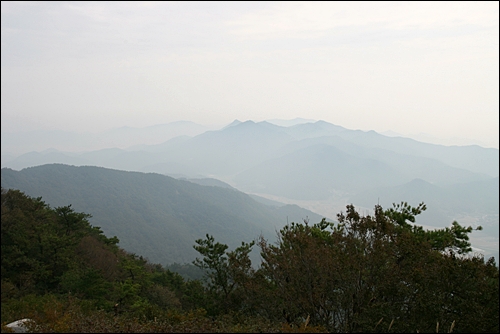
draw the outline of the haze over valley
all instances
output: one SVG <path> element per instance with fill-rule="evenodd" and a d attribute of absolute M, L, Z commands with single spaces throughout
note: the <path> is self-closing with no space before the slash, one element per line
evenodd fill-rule
<path fill-rule="evenodd" d="M 499 2 L 466 1 L 460 2 L 89 2 L 1 1 L 1 272 L 1 332 L 159 332 L 357 333 L 366 332 L 499 332 L 499 255 L 500 157 Z"/>
<path fill-rule="evenodd" d="M 259 200 L 260 220 L 232 213 L 235 225 L 242 218 L 242 229 L 232 234 L 239 241 L 247 234 L 250 240 L 259 235 L 258 225 L 269 238 L 286 223 L 306 219 L 317 221 L 324 217 L 331 221 L 349 204 L 353 204 L 367 214 L 371 213 L 376 203 L 388 209 L 394 203 L 406 201 L 414 205 L 424 201 L 429 209 L 419 217 L 418 223 L 429 228 L 449 226 L 454 219 L 464 225 L 481 226 L 485 229 L 472 235 L 473 247 L 487 256 L 498 256 L 498 172 L 499 158 L 498 149 L 475 146 L 445 146 L 419 142 L 409 138 L 384 136 L 374 131 L 351 130 L 323 121 L 297 119 L 286 122 L 278 120 L 257 122 L 236 120 L 223 127 L 204 131 L 202 126 L 192 122 L 177 122 L 149 128 L 121 128 L 113 130 L 113 140 L 127 144 L 99 150 L 71 151 L 51 149 L 23 154 L 17 157 L 2 159 L 2 187 L 19 189 L 32 196 L 42 196 L 51 205 L 73 205 L 78 210 L 92 213 L 97 223 L 106 232 L 120 236 L 123 232 L 115 227 L 123 218 L 110 212 L 120 211 L 119 206 L 132 207 L 124 199 L 109 207 L 109 216 L 114 216 L 115 220 L 100 215 L 108 205 L 105 200 L 91 201 L 93 191 L 89 188 L 93 181 L 106 177 L 91 178 L 80 184 L 72 184 L 72 178 L 79 179 L 79 174 L 87 175 L 86 169 L 70 169 L 60 176 L 62 166 L 50 164 L 61 164 L 77 166 L 97 166 L 115 170 L 163 174 L 180 180 L 198 183 L 199 187 L 222 188 L 226 191 L 241 192 L 253 195 L 247 201 Z M 140 245 L 140 239 L 127 236 L 122 246 L 165 264 L 178 260 L 189 261 L 195 257 L 192 249 L 176 246 L 177 251 L 166 257 L 159 256 Z M 171 239 L 180 240 L 177 233 L 167 232 L 173 221 L 185 226 L 178 218 L 167 218 L 167 213 L 157 213 L 154 217 L 146 215 L 137 220 L 146 224 L 141 230 L 145 231 L 151 223 L 163 230 Z M 196 234 L 183 233 L 185 239 L 181 244 L 189 245 L 189 240 L 203 236 L 204 231 L 221 235 L 223 241 L 231 243 L 231 238 L 222 234 L 213 226 L 204 223 L 205 227 Z M 136 203 L 137 208 L 153 206 L 166 207 L 160 202 L 153 204 L 145 198 L 155 198 L 148 195 Z M 104 183 L 97 182 L 101 188 L 93 190 L 105 197 L 116 197 Z M 139 181 L 135 181 L 146 195 L 153 190 Z M 281 217 L 265 211 L 280 207 Z M 285 211 L 294 208 L 284 204 L 298 205 L 302 211 Z M 215 202 L 223 202 L 225 207 L 235 206 L 211 196 Z M 59 141 L 62 145 L 71 145 L 71 140 Z M 78 134 L 68 134 L 78 142 Z M 142 240 L 155 249 L 154 243 Z M 205 219 L 198 215 L 199 224 Z M 151 130 L 150 136 L 142 137 Z M 21 171 L 17 173 L 4 168 Z"/>

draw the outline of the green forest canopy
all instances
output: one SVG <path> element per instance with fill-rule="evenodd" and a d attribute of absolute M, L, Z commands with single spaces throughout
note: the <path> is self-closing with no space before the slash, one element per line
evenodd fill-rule
<path fill-rule="evenodd" d="M 487 261 L 471 252 L 468 236 L 474 229 L 454 223 L 451 227 L 429 232 L 414 224 L 416 216 L 426 208 L 423 203 L 415 207 L 402 203 L 386 210 L 376 205 L 374 216 L 361 216 L 351 204 L 338 217 L 339 224 L 322 221 L 316 224 L 292 223 L 279 231 L 278 243 L 270 243 L 262 237 L 229 251 L 227 245 L 219 243 L 210 235 L 195 241 L 194 247 L 201 256 L 194 263 L 206 271 L 204 280 L 185 280 L 177 274 L 120 249 L 116 237 L 106 237 L 99 228 L 88 224 L 89 214 L 75 212 L 70 206 L 51 208 L 39 198 L 31 198 L 19 191 L 2 189 L 1 200 L 1 277 L 2 325 L 21 318 L 35 319 L 31 330 L 65 332 L 172 332 L 236 332 L 281 332 L 286 331 L 371 332 L 375 331 L 412 332 L 499 332 L 498 267 L 492 257 Z M 255 269 L 251 264 L 248 253 L 256 245 L 261 249 L 262 263 Z"/>

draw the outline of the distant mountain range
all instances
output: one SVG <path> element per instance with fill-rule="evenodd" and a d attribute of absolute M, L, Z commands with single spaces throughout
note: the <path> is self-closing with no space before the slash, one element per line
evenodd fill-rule
<path fill-rule="evenodd" d="M 50 164 L 17 171 L 5 168 L 1 169 L 1 184 L 3 188 L 18 189 L 33 197 L 42 196 L 44 201 L 53 207 L 71 205 L 77 211 L 92 214 L 91 224 L 100 226 L 107 236 L 117 236 L 120 240 L 120 246 L 126 250 L 146 257 L 153 262 L 165 264 L 191 262 L 198 254 L 192 249 L 196 239 L 205 237 L 205 233 L 211 234 L 219 241 L 227 244 L 234 248 L 244 241 L 250 241 L 262 234 L 269 240 L 274 240 L 277 231 L 289 221 L 300 222 L 304 219 L 308 219 L 313 223 L 320 221 L 322 217 L 312 212 L 293 205 L 272 206 L 259 203 L 247 195 L 233 188 L 222 186 L 220 181 L 214 180 L 216 186 L 211 185 L 209 179 L 193 181 L 207 185 L 201 185 L 185 180 L 177 180 L 167 176 L 149 173 L 128 172 L 88 166 L 77 167 L 58 164 Z"/>
<path fill-rule="evenodd" d="M 174 128 L 172 124 L 162 126 L 139 129 L 122 129 L 118 132 L 125 137 L 129 131 L 136 134 L 129 136 L 128 143 L 137 143 L 126 150 L 117 148 L 126 146 L 122 143 L 112 148 L 80 153 L 71 153 L 54 150 L 28 153 L 13 159 L 2 161 L 2 167 L 17 169 L 48 163 L 64 163 L 78 165 L 95 165 L 126 170 L 147 171 L 176 174 L 185 169 L 187 177 L 225 176 L 230 178 L 270 159 L 278 159 L 297 152 L 300 159 L 300 149 L 316 150 L 319 158 L 335 159 L 340 152 L 364 160 L 376 160 L 407 175 L 408 180 L 419 177 L 435 183 L 467 182 L 487 177 L 498 177 L 499 149 L 484 148 L 477 146 L 445 146 L 423 143 L 407 138 L 383 136 L 373 131 L 350 130 L 322 121 L 300 124 L 288 127 L 279 126 L 268 122 L 236 122 L 218 131 L 206 131 L 193 137 L 182 132 L 183 124 Z M 171 138 L 159 144 L 145 145 L 148 136 L 142 135 L 149 132 L 154 133 L 163 133 L 163 138 Z M 336 152 L 326 152 L 316 148 L 322 145 L 337 148 Z M 428 175 L 418 175 L 425 168 L 429 170 Z M 440 172 L 432 174 L 438 163 Z M 418 169 L 413 165 L 420 158 Z M 170 137 L 174 134 L 184 133 L 180 136 Z M 189 124 L 189 131 L 195 131 Z"/>
<path fill-rule="evenodd" d="M 273 200 L 285 203 L 294 203 L 322 214 L 329 213 L 328 206 L 338 212 L 350 203 L 370 210 L 378 202 L 387 207 L 393 202 L 408 201 L 413 205 L 418 205 L 412 201 L 423 201 L 428 204 L 428 211 L 423 217 L 422 224 L 432 226 L 447 226 L 455 219 L 464 224 L 482 224 L 489 231 L 498 231 L 498 218 L 499 150 L 477 146 L 446 146 L 424 143 L 408 138 L 384 136 L 373 131 L 350 130 L 324 121 L 296 120 L 287 121 L 235 121 L 219 130 L 209 130 L 195 135 L 159 126 L 158 134 L 164 131 L 166 137 L 175 132 L 181 135 L 151 145 L 139 141 L 125 149 L 117 147 L 80 153 L 52 150 L 28 153 L 15 158 L 2 159 L 2 166 L 18 170 L 28 167 L 52 163 L 61 163 L 78 166 L 99 166 L 126 171 L 153 172 L 188 179 L 198 179 L 197 183 L 212 182 L 205 179 L 217 179 L 234 188 L 252 195 L 261 202 Z"/>

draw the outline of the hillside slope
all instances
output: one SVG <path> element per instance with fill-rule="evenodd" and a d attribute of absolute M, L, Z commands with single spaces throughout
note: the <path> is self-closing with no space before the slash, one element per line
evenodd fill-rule
<path fill-rule="evenodd" d="M 120 246 L 127 250 L 146 257 L 153 262 L 165 264 L 192 261 L 197 255 L 192 247 L 196 238 L 204 238 L 205 234 L 212 234 L 216 239 L 233 247 L 243 240 L 250 241 L 262 234 L 267 238 L 274 239 L 276 230 L 282 227 L 288 221 L 300 221 L 307 217 L 312 223 L 321 220 L 320 216 L 310 211 L 293 206 L 272 207 L 257 202 L 245 194 L 236 190 L 210 186 L 204 186 L 158 174 L 121 171 L 89 166 L 78 167 L 58 164 L 50 164 L 17 171 L 5 168 L 1 170 L 1 184 L 3 188 L 18 189 L 33 197 L 43 196 L 44 201 L 53 206 L 63 206 L 71 204 L 74 209 L 92 214 L 91 224 L 102 228 L 107 236 L 117 235 L 120 240 Z"/>

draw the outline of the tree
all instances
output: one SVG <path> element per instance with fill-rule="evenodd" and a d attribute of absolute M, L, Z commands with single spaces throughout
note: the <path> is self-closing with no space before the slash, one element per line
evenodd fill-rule
<path fill-rule="evenodd" d="M 2 284 L 16 288 L 20 296 L 32 293 L 77 291 L 89 297 L 88 293 L 98 290 L 96 282 L 103 282 L 103 275 L 107 276 L 108 281 L 113 279 L 117 260 L 116 255 L 118 238 L 106 238 L 99 228 L 91 226 L 88 220 L 89 214 L 75 212 L 70 205 L 53 209 L 43 202 L 41 198 L 32 198 L 17 190 L 2 190 L 1 197 Z M 105 289 L 100 289 L 98 295 Z"/>
<path fill-rule="evenodd" d="M 193 246 L 203 257 L 203 259 L 196 258 L 192 263 L 206 272 L 206 281 L 209 290 L 213 295 L 216 302 L 214 306 L 218 311 L 228 310 L 237 306 L 234 304 L 241 304 L 242 300 L 234 297 L 238 295 L 242 297 L 238 290 L 244 289 L 253 271 L 249 254 L 255 242 L 245 243 L 243 241 L 241 246 L 230 252 L 227 252 L 228 246 L 215 241 L 214 237 L 207 234 L 205 240 L 201 239 L 196 240 L 197 245 Z"/>
<path fill-rule="evenodd" d="M 468 331 L 474 328 L 489 331 L 498 330 L 498 316 L 492 312 L 498 310 L 498 268 L 492 259 L 485 263 L 480 256 L 463 256 L 471 251 L 467 235 L 474 230 L 454 222 L 450 228 L 426 231 L 421 227 L 413 225 L 416 216 L 426 209 L 423 203 L 414 208 L 404 202 L 388 210 L 376 205 L 374 215 L 363 217 L 356 211 L 353 205 L 348 205 L 346 212 L 338 215 L 338 224 L 329 223 L 324 220 L 318 224 L 292 224 L 280 230 L 278 244 L 272 245 L 262 238 L 259 242 L 263 259 L 259 272 L 264 278 L 265 285 L 260 285 L 270 297 L 261 307 L 276 319 L 298 324 L 308 317 L 312 325 L 321 325 L 333 332 L 349 332 L 383 330 L 402 331 L 435 331 L 436 323 L 440 324 L 442 330 L 447 330 L 453 325 L 455 331 Z"/>

